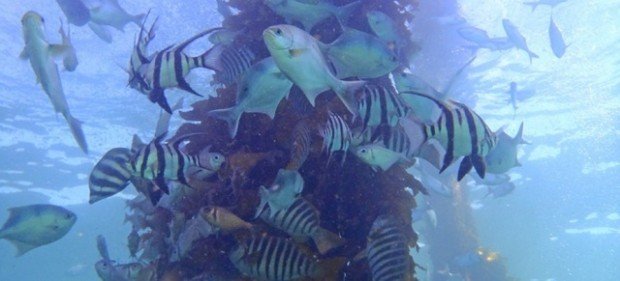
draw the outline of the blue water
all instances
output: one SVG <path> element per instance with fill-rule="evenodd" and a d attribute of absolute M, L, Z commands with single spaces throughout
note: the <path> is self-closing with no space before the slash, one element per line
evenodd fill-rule
<path fill-rule="evenodd" d="M 484 198 L 485 188 L 470 187 L 469 196 L 481 245 L 499 252 L 505 261 L 509 274 L 519 280 L 577 281 L 588 280 L 620 280 L 620 269 L 616 263 L 620 258 L 620 151 L 620 53 L 620 5 L 617 1 L 571 0 L 552 9 L 542 5 L 533 12 L 517 0 L 460 0 L 456 11 L 452 1 L 422 0 L 412 27 L 413 38 L 423 47 L 412 63 L 413 71 L 437 87 L 442 87 L 469 56 L 453 25 L 440 25 L 439 17 L 457 13 L 471 25 L 487 31 L 491 37 L 503 35 L 501 19 L 509 18 L 526 37 L 529 47 L 541 57 L 530 64 L 526 54 L 514 49 L 503 51 L 479 50 L 468 74 L 457 82 L 456 98 L 473 107 L 494 130 L 506 124 L 508 134 L 514 135 L 521 121 L 525 122 L 524 138 L 532 143 L 519 148 L 519 158 L 523 166 L 509 171 L 517 187 L 512 194 L 498 199 Z M 0 222 L 9 217 L 6 208 L 37 203 L 48 203 L 64 206 L 78 214 L 78 222 L 63 239 L 15 259 L 13 246 L 0 239 L 0 280 L 98 280 L 93 266 L 100 258 L 95 246 L 95 237 L 101 233 L 107 238 L 111 256 L 126 262 L 130 261 L 125 245 L 130 226 L 123 223 L 126 200 L 136 195 L 130 187 L 120 194 L 92 205 L 88 204 L 88 176 L 93 166 L 109 148 L 129 145 L 134 133 L 150 140 L 160 109 L 126 85 L 126 73 L 119 67 L 127 64 L 137 27 L 129 24 L 124 32 L 112 31 L 114 42 L 107 44 L 98 39 L 88 28 L 71 26 L 72 38 L 81 64 L 75 72 L 60 71 L 63 85 L 73 114 L 82 121 L 91 152 L 86 156 L 75 144 L 62 117 L 55 114 L 48 99 L 37 84 L 29 63 L 18 58 L 23 46 L 20 20 L 25 11 L 34 10 L 46 18 L 46 32 L 50 41 L 58 42 L 60 38 L 57 32 L 61 11 L 54 1 L 23 0 L 18 3 L 4 4 L 0 12 L 0 53 L 3 60 L 0 78 Z M 149 10 L 159 17 L 157 36 L 150 49 L 157 50 L 184 39 L 206 28 L 218 26 L 221 19 L 213 1 L 120 1 L 130 14 Z M 564 57 L 557 59 L 550 50 L 547 30 L 551 13 L 569 46 Z M 508 89 L 511 81 L 534 94 L 519 102 L 515 115 L 509 102 Z M 200 93 L 211 93 L 209 71 L 193 71 L 188 79 Z M 194 101 L 199 99 L 173 89 L 167 95 Z M 184 121 L 175 113 L 171 127 L 176 128 Z M 425 259 L 426 249 L 422 248 L 413 258 Z M 202 42 L 191 48 L 201 49 Z M 419 277 L 426 281 L 423 271 Z"/>

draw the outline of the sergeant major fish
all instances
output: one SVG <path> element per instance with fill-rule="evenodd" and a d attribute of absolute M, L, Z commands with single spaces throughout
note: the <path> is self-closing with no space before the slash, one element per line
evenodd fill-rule
<path fill-rule="evenodd" d="M 286 169 L 291 170 L 298 170 L 303 165 L 307 158 L 310 152 L 311 140 L 310 130 L 306 122 L 303 119 L 297 123 L 292 132 L 291 137 L 290 154 L 289 162 L 287 164 Z"/>
<path fill-rule="evenodd" d="M 104 154 L 94 167 L 89 177 L 89 186 L 90 194 L 89 203 L 92 204 L 122 191 L 127 185 L 132 175 L 132 171 L 129 162 L 131 155 L 130 149 L 124 148 L 113 148 Z"/>
<path fill-rule="evenodd" d="M 311 237 L 320 253 L 324 254 L 331 249 L 340 246 L 345 242 L 336 234 L 325 229 L 320 226 L 319 212 L 312 204 L 302 197 L 299 197 L 287 208 L 273 213 L 269 207 L 262 210 L 257 210 L 260 212 L 258 216 L 270 225 L 287 233 L 300 242 Z"/>
<path fill-rule="evenodd" d="M 349 148 L 352 139 L 352 135 L 348 125 L 339 115 L 329 112 L 329 118 L 324 128 L 320 132 L 320 134 L 323 139 L 323 150 L 328 153 L 328 159 L 327 163 L 328 165 L 334 152 L 343 152 L 342 161 L 343 164 L 346 158 L 346 154 Z"/>
<path fill-rule="evenodd" d="M 20 256 L 33 249 L 56 241 L 64 237 L 73 226 L 77 219 L 76 215 L 72 212 L 62 207 L 48 204 L 37 204 L 25 206 L 9 208 L 9 217 L 3 226 L 0 230 L 0 239 L 5 239 L 15 245 L 18 250 L 16 256 Z"/>
<path fill-rule="evenodd" d="M 392 127 L 397 126 L 399 118 L 407 116 L 409 108 L 402 99 L 402 97 L 396 93 L 392 87 L 388 87 L 372 84 L 368 84 L 363 87 L 363 92 L 360 98 L 359 103 L 358 115 L 362 122 L 362 133 L 368 128 L 382 125 Z"/>
<path fill-rule="evenodd" d="M 254 54 L 247 46 L 236 47 L 231 45 L 221 52 L 220 61 L 222 71 L 217 71 L 214 76 L 214 80 L 226 86 L 228 86 L 238 81 L 240 76 L 242 76 L 252 65 L 255 61 L 256 56 Z"/>
<path fill-rule="evenodd" d="M 268 115 L 272 120 L 275 116 L 276 110 L 281 100 L 288 96 L 290 90 L 293 84 L 280 70 L 276 65 L 272 58 L 268 57 L 248 69 L 238 82 L 236 103 L 233 107 L 222 109 L 212 110 L 207 115 L 227 122 L 230 136 L 234 138 L 238 130 L 240 120 L 243 113 L 262 113 Z"/>
<path fill-rule="evenodd" d="M 429 100 L 434 103 L 440 109 L 441 113 L 435 124 L 427 125 L 412 121 L 406 118 L 401 118 L 401 123 L 403 127 L 412 140 L 413 147 L 419 147 L 430 139 L 435 139 L 445 150 L 443 162 L 439 172 L 443 172 L 457 157 L 464 156 L 459 167 L 457 180 L 460 180 L 474 167 L 479 176 L 483 179 L 486 169 L 484 158 L 488 153 L 496 144 L 497 138 L 480 116 L 464 105 L 454 101 L 447 103 L 442 102 L 431 97 L 425 96 L 421 94 L 416 94 Z"/>
<path fill-rule="evenodd" d="M 276 25 L 268 28 L 263 32 L 263 38 L 278 68 L 296 85 L 301 88 L 310 103 L 314 106 L 316 97 L 323 92 L 331 88 L 351 113 L 356 113 L 357 107 L 354 92 L 366 83 L 362 81 L 346 81 L 340 80 L 332 74 L 320 49 L 316 39 L 306 32 L 292 25 Z"/>
<path fill-rule="evenodd" d="M 29 60 L 37 78 L 43 89 L 51 101 L 55 111 L 62 114 L 68 123 L 74 138 L 82 150 L 87 154 L 88 148 L 81 126 L 81 122 L 73 117 L 70 112 L 64 93 L 57 66 L 53 60 L 52 56 L 61 54 L 66 51 L 66 47 L 62 45 L 52 45 L 47 42 L 43 33 L 43 18 L 35 12 L 29 10 L 21 19 L 25 44 L 25 48 L 19 57 Z"/>
<path fill-rule="evenodd" d="M 320 260 L 313 255 L 305 252 L 290 240 L 284 238 L 269 236 L 256 236 L 242 241 L 229 252 L 229 259 L 238 270 L 244 275 L 257 280 L 282 281 L 297 280 L 316 280 L 333 281 L 337 280 L 338 274 L 340 269 L 344 263 L 344 259 L 338 258 Z"/>
<path fill-rule="evenodd" d="M 220 28 L 215 28 L 204 31 L 176 46 L 170 46 L 161 51 L 157 52 L 152 61 L 147 64 L 144 75 L 145 81 L 148 87 L 143 93 L 147 93 L 150 100 L 159 105 L 165 110 L 170 113 L 172 112 L 164 94 L 165 88 L 177 87 L 198 96 L 202 96 L 193 90 L 185 79 L 186 75 L 195 68 L 206 68 L 214 70 L 221 70 L 219 63 L 219 58 L 223 48 L 220 46 L 215 46 L 196 57 L 191 57 L 183 52 L 186 47 L 194 41 Z"/>

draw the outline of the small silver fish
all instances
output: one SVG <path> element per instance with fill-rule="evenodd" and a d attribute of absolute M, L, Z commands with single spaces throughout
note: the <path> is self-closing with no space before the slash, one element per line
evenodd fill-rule
<path fill-rule="evenodd" d="M 550 43 L 554 54 L 557 58 L 561 58 L 565 53 L 567 46 L 565 43 L 561 32 L 555 23 L 552 17 L 550 18 L 549 33 Z"/>
<path fill-rule="evenodd" d="M 503 27 L 508 37 L 517 48 L 527 52 L 531 63 L 533 58 L 538 58 L 539 56 L 531 51 L 528 46 L 526 40 L 515 25 L 511 21 L 507 19 L 503 19 L 502 22 Z"/>

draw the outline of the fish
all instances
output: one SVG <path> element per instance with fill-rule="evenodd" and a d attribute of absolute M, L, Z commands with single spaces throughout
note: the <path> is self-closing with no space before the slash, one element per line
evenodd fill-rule
<path fill-rule="evenodd" d="M 205 221 L 209 222 L 212 225 L 222 230 L 227 232 L 236 230 L 241 229 L 252 229 L 253 227 L 252 223 L 247 222 L 240 218 L 236 215 L 225 208 L 216 206 L 209 207 L 203 207 L 199 212 Z"/>
<path fill-rule="evenodd" d="M 0 239 L 5 239 L 12 243 L 17 249 L 16 257 L 21 256 L 35 248 L 52 243 L 64 237 L 71 229 L 77 220 L 77 216 L 71 211 L 59 206 L 47 204 L 36 204 L 17 207 L 9 208 L 9 217 L 3 226 L 0 230 Z"/>
<path fill-rule="evenodd" d="M 304 186 L 304 180 L 299 172 L 295 170 L 280 169 L 277 174 L 273 184 L 268 188 L 261 185 L 259 189 L 260 202 L 257 209 L 257 214 L 260 214 L 264 208 L 268 206 L 273 212 L 277 212 L 290 206 L 302 191 Z"/>
<path fill-rule="evenodd" d="M 132 22 L 139 26 L 142 21 L 145 14 L 130 15 L 119 5 L 118 0 L 100 0 L 98 5 L 90 9 L 90 20 L 94 23 L 100 25 L 106 25 L 114 27 L 120 31 L 124 31 L 125 24 Z"/>
<path fill-rule="evenodd" d="M 523 139 L 523 122 L 521 122 L 518 132 L 514 137 L 511 137 L 501 130 L 495 133 L 497 137 L 497 144 L 489 152 L 485 157 L 486 167 L 487 165 L 486 171 L 492 174 L 503 174 L 507 172 L 512 168 L 521 166 L 517 157 L 517 145 L 528 144 L 530 143 Z"/>
<path fill-rule="evenodd" d="M 393 165 L 397 163 L 403 163 L 407 165 L 412 165 L 417 152 L 417 147 L 413 147 L 409 137 L 400 126 L 394 127 L 378 127 L 371 130 L 367 130 L 354 136 L 354 148 L 353 153 L 364 162 L 369 165 L 375 170 L 379 168 L 384 171 L 388 170 Z"/>
<path fill-rule="evenodd" d="M 57 66 L 53 60 L 52 56 L 63 54 L 66 50 L 65 45 L 56 45 L 48 43 L 43 32 L 43 19 L 37 12 L 29 11 L 21 19 L 25 44 L 25 47 L 20 56 L 21 58 L 29 60 L 34 71 L 38 81 L 49 98 L 56 112 L 61 113 L 68 123 L 74 138 L 84 153 L 88 153 L 88 147 L 81 125 L 81 121 L 73 117 L 69 109 L 64 93 Z"/>
<path fill-rule="evenodd" d="M 375 172 L 377 168 L 381 169 L 382 171 L 386 171 L 398 162 L 403 161 L 408 161 L 409 159 L 401 153 L 390 149 L 386 147 L 382 144 L 377 142 L 375 143 L 367 144 L 358 146 L 353 150 L 353 154 L 359 158 L 365 163 L 369 165 Z"/>
<path fill-rule="evenodd" d="M 511 21 L 507 19 L 503 19 L 502 22 L 503 27 L 507 35 L 510 40 L 515 46 L 517 48 L 527 52 L 531 63 L 533 58 L 538 58 L 539 56 L 531 51 L 530 50 L 527 45 L 526 39 L 523 36 L 518 29 Z"/>
<path fill-rule="evenodd" d="M 164 110 L 162 110 L 158 119 L 155 130 L 154 137 L 160 136 L 160 135 L 164 134 L 169 131 L 169 126 L 170 120 L 172 115 L 167 112 Z M 177 103 L 172 106 L 171 109 L 173 112 L 178 110 L 182 108 L 183 106 L 184 100 L 185 99 L 181 98 L 177 101 Z"/>
<path fill-rule="evenodd" d="M 359 107 L 357 116 L 359 116 L 362 121 L 362 132 L 370 127 L 383 126 L 393 127 L 397 125 L 400 118 L 407 116 L 410 109 L 403 100 L 402 96 L 398 95 L 392 87 L 388 87 L 372 84 L 368 84 L 363 87 L 362 94 L 358 103 Z"/>
<path fill-rule="evenodd" d="M 412 219 L 412 222 L 425 221 L 427 221 L 431 225 L 436 228 L 437 226 L 437 215 L 436 213 L 432 207 L 429 201 L 425 200 L 424 200 L 422 204 L 418 205 L 417 205 L 415 209 L 412 209 L 411 215 Z"/>
<path fill-rule="evenodd" d="M 399 62 L 394 52 L 384 43 L 374 36 L 370 34 L 351 28 L 344 28 L 343 32 L 338 38 L 328 45 L 319 44 L 331 64 L 334 68 L 336 77 L 340 79 L 354 77 L 361 79 L 373 78 L 377 78 L 385 75 L 392 71 L 399 66 Z"/>
<path fill-rule="evenodd" d="M 268 224 L 289 234 L 297 241 L 304 241 L 311 238 L 317 246 L 319 253 L 324 254 L 331 249 L 344 244 L 344 240 L 336 234 L 330 231 L 325 229 L 320 226 L 320 213 L 311 203 L 302 197 L 298 197 L 288 208 L 273 212 L 267 207 L 257 215 L 259 217 Z"/>
<path fill-rule="evenodd" d="M 262 113 L 268 115 L 272 120 L 275 116 L 276 110 L 281 100 L 288 96 L 293 84 L 287 77 L 276 65 L 273 59 L 269 57 L 252 66 L 243 76 L 238 83 L 236 103 L 233 107 L 213 110 L 207 114 L 211 117 L 222 120 L 227 121 L 230 136 L 234 138 L 237 133 L 242 113 Z"/>
<path fill-rule="evenodd" d="M 338 115 L 330 111 L 329 114 L 329 118 L 326 124 L 320 132 L 323 142 L 322 150 L 328 152 L 328 159 L 327 163 L 328 165 L 334 152 L 342 152 L 345 154 L 342 156 L 341 165 L 345 162 L 346 158 L 346 154 L 349 148 L 352 138 L 352 134 L 350 129 L 347 123 Z"/>
<path fill-rule="evenodd" d="M 513 108 L 514 114 L 516 114 L 516 111 L 518 107 L 517 104 L 517 97 L 516 99 L 517 91 L 517 83 L 513 81 L 509 84 L 510 86 L 508 93 L 510 97 L 509 100 Z"/>
<path fill-rule="evenodd" d="M 294 243 L 288 239 L 270 236 L 255 236 L 241 241 L 229 252 L 228 256 L 233 265 L 244 275 L 259 280 L 270 280 L 274 281 L 297 280 L 337 280 L 340 269 L 346 260 L 342 258 L 335 258 L 322 260 L 317 258 L 311 253 L 307 253 Z"/>
<path fill-rule="evenodd" d="M 513 192 L 516 188 L 515 184 L 511 181 L 497 185 L 489 185 L 487 186 L 488 190 L 487 194 L 483 197 L 485 198 L 490 195 L 492 195 L 494 199 L 501 197 L 503 197 Z"/>
<path fill-rule="evenodd" d="M 57 4 L 58 4 L 70 23 L 78 26 L 82 26 L 88 23 L 91 18 L 90 13 L 88 9 L 82 1 L 83 0 L 56 0 Z"/>
<path fill-rule="evenodd" d="M 132 175 L 132 171 L 129 162 L 132 155 L 130 150 L 126 148 L 113 148 L 105 153 L 99 161 L 95 165 L 89 176 L 89 188 L 90 194 L 89 199 L 89 203 L 92 204 L 101 200 L 109 197 L 120 192 L 126 188 Z"/>
<path fill-rule="evenodd" d="M 377 10 L 373 10 L 366 13 L 367 21 L 370 27 L 374 34 L 378 36 L 382 41 L 393 49 L 397 48 L 402 45 L 401 40 L 404 37 L 397 32 L 396 23 L 389 16 L 382 12 Z"/>
<path fill-rule="evenodd" d="M 63 64 L 64 68 L 68 71 L 74 71 L 77 67 L 79 62 L 76 53 L 75 49 L 71 41 L 70 32 L 70 26 L 67 27 L 67 32 L 65 33 L 63 29 L 63 23 L 61 19 L 61 24 L 59 30 L 62 40 L 62 44 L 66 49 L 63 55 Z"/>
<path fill-rule="evenodd" d="M 341 7 L 338 7 L 332 4 L 331 1 L 323 0 L 314 0 L 318 3 L 310 3 L 306 0 L 264 0 L 264 3 L 277 14 L 285 19 L 289 24 L 295 21 L 300 22 L 306 31 L 310 32 L 315 25 L 333 16 L 335 16 L 341 23 L 345 23 L 361 5 L 361 1 L 356 1 Z"/>
<path fill-rule="evenodd" d="M 102 258 L 102 259 L 95 263 L 95 269 L 99 277 L 104 281 L 120 281 L 141 280 L 137 277 L 141 275 L 145 268 L 142 264 L 137 262 L 125 264 L 120 264 L 113 260 L 111 260 L 109 255 L 106 240 L 102 235 L 98 235 L 97 240 L 97 247 Z"/>
<path fill-rule="evenodd" d="M 166 182 L 171 180 L 176 181 L 184 185 L 189 185 L 188 181 L 188 177 L 194 173 L 200 172 L 211 175 L 218 171 L 226 159 L 222 154 L 214 152 L 209 152 L 208 148 L 201 151 L 199 155 L 189 155 L 181 151 L 180 144 L 184 142 L 189 135 L 180 138 L 171 143 L 161 143 L 165 134 L 159 136 L 136 152 L 130 160 L 132 171 L 134 175 L 153 182 L 157 188 L 161 189 L 165 193 L 169 193 L 168 186 Z"/>
<path fill-rule="evenodd" d="M 488 48 L 491 43 L 490 38 L 486 31 L 473 26 L 463 27 L 458 29 L 457 32 L 459 36 L 468 41 L 475 43 L 479 47 L 484 48 Z"/>
<path fill-rule="evenodd" d="M 508 37 L 498 37 L 494 38 L 490 38 L 491 47 L 488 49 L 495 50 L 507 50 L 515 47 L 514 43 L 512 43 Z"/>
<path fill-rule="evenodd" d="M 145 27 L 146 21 L 150 12 L 148 12 L 140 26 L 140 30 L 136 36 L 131 56 L 130 55 L 129 65 L 126 71 L 129 76 L 128 83 L 127 85 L 134 89 L 143 92 L 147 92 L 149 87 L 145 80 L 144 73 L 146 67 L 154 58 L 155 54 L 149 54 L 148 50 L 148 46 L 155 36 L 157 19 L 155 19 L 147 31 Z"/>
<path fill-rule="evenodd" d="M 549 31 L 549 35 L 551 47 L 554 54 L 557 58 L 561 58 L 565 53 L 567 46 L 564 40 L 561 32 L 555 23 L 552 17 L 550 19 Z"/>
<path fill-rule="evenodd" d="M 297 123 L 291 135 L 290 156 L 288 164 L 286 165 L 286 169 L 291 170 L 298 170 L 303 165 L 307 158 L 310 152 L 311 144 L 311 139 L 310 130 L 306 122 L 302 120 Z"/>
<path fill-rule="evenodd" d="M 331 73 L 324 56 L 320 49 L 316 39 L 303 30 L 291 25 L 275 25 L 264 30 L 263 37 L 265 43 L 273 59 L 280 70 L 296 85 L 301 89 L 312 106 L 314 107 L 316 97 L 323 92 L 330 89 L 333 90 L 350 112 L 353 114 L 357 111 L 357 102 L 355 98 L 355 92 L 366 83 L 363 81 L 344 81 L 337 78 Z"/>
<path fill-rule="evenodd" d="M 452 185 L 453 180 L 445 175 L 440 174 L 436 166 L 420 156 L 417 160 L 413 169 L 407 170 L 419 180 L 427 190 L 431 190 L 434 194 L 444 196 L 442 197 L 450 198 L 453 196 Z"/>
<path fill-rule="evenodd" d="M 223 50 L 219 58 L 222 70 L 217 72 L 214 76 L 214 80 L 226 86 L 236 83 L 239 79 L 253 64 L 256 58 L 255 54 L 246 46 L 237 47 L 235 46 L 229 46 Z"/>
<path fill-rule="evenodd" d="M 415 272 L 415 266 L 409 252 L 408 239 L 397 220 L 393 217 L 386 215 L 381 215 L 376 218 L 371 227 L 368 237 L 368 242 L 364 253 L 367 258 L 373 280 L 379 281 L 382 280 L 404 280 L 411 281 L 416 280 L 413 275 Z"/>
<path fill-rule="evenodd" d="M 144 74 L 145 81 L 148 86 L 146 90 L 150 101 L 156 103 L 169 113 L 172 113 L 171 109 L 164 94 L 164 90 L 168 88 L 177 87 L 183 90 L 198 96 L 203 96 L 194 91 L 185 79 L 186 75 L 195 68 L 204 68 L 221 71 L 222 69 L 219 63 L 219 58 L 223 50 L 221 46 L 217 45 L 207 50 L 201 55 L 192 58 L 183 52 L 186 47 L 196 40 L 221 28 L 214 28 L 201 32 L 178 45 L 174 46 L 170 46 L 158 52 L 151 61 L 146 66 Z"/>
<path fill-rule="evenodd" d="M 226 28 L 224 28 L 224 29 L 213 32 L 212 34 L 208 36 L 208 40 L 213 44 L 231 45 L 239 35 L 245 32 L 246 30 L 245 28 L 238 30 L 234 30 Z"/>
<path fill-rule="evenodd" d="M 497 138 L 494 133 L 490 130 L 482 118 L 465 105 L 455 101 L 443 102 L 421 94 L 414 94 L 432 101 L 441 111 L 441 115 L 434 124 L 428 125 L 405 118 L 401 118 L 401 123 L 407 135 L 409 135 L 414 147 L 419 147 L 430 139 L 436 140 L 445 150 L 445 152 L 440 170 L 442 172 L 447 169 L 456 158 L 464 156 L 459 167 L 457 180 L 460 181 L 473 167 L 481 178 L 483 178 L 486 170 L 486 166 L 484 158 L 488 153 L 497 144 Z"/>
<path fill-rule="evenodd" d="M 398 93 L 409 92 L 415 92 L 420 93 L 437 98 L 443 95 L 431 85 L 427 81 L 416 75 L 412 73 L 404 71 L 396 71 L 392 73 L 392 79 Z"/>
<path fill-rule="evenodd" d="M 524 6 L 525 5 L 531 6 L 532 10 L 532 12 L 540 5 L 544 5 L 549 6 L 552 8 L 559 4 L 566 2 L 568 0 L 536 0 L 538 1 L 523 2 Z"/>
<path fill-rule="evenodd" d="M 127 246 L 131 257 L 135 258 L 138 251 L 139 250 L 140 238 L 136 228 L 134 227 L 130 233 L 127 238 Z"/>

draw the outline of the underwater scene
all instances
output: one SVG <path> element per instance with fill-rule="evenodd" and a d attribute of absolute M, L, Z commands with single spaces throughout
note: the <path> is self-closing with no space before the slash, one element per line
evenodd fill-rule
<path fill-rule="evenodd" d="M 0 185 L 0 280 L 208 281 L 233 280 L 283 281 L 288 280 L 552 281 L 620 281 L 620 52 L 620 2 L 609 0 L 203 0 L 172 1 L 132 0 L 22 0 L 4 4 L 0 12 Z"/>

